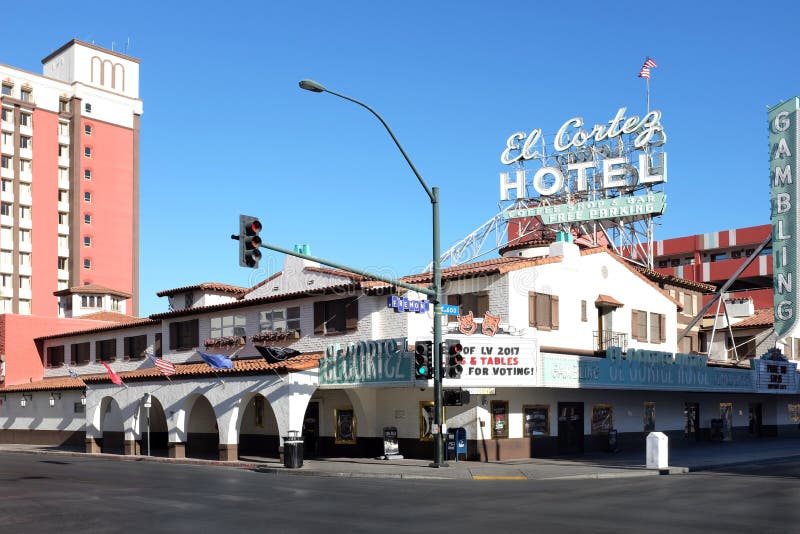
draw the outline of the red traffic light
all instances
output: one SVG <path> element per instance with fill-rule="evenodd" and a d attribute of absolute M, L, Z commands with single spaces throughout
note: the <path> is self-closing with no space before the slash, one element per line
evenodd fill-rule
<path fill-rule="evenodd" d="M 455 343 L 451 345 L 449 345 L 449 352 L 451 355 L 455 355 L 460 354 L 463 350 L 463 346 L 459 343 Z"/>
<path fill-rule="evenodd" d="M 263 227 L 259 220 L 255 220 L 248 226 L 247 231 L 248 235 L 253 235 L 257 234 L 261 231 Z M 260 240 L 259 238 L 259 242 L 260 244 Z"/>

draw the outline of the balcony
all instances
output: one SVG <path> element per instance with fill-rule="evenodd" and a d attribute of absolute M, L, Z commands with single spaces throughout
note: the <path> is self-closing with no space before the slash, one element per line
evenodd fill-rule
<path fill-rule="evenodd" d="M 620 347 L 623 351 L 627 350 L 628 344 L 628 334 L 626 333 L 607 331 L 593 331 L 594 345 L 594 351 L 604 351 L 610 347 Z"/>

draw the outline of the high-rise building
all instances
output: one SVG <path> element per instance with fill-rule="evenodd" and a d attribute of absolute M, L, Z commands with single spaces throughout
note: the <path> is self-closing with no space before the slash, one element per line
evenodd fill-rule
<path fill-rule="evenodd" d="M 1 143 L 0 188 L 0 313 L 60 316 L 59 299 L 54 293 L 86 285 L 100 286 L 130 297 L 120 311 L 134 315 L 138 314 L 139 138 L 142 102 L 139 98 L 139 59 L 74 39 L 43 59 L 42 75 L 0 64 Z"/>

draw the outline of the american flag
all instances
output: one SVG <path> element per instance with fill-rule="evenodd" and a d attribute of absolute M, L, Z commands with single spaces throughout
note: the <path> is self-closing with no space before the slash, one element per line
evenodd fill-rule
<path fill-rule="evenodd" d="M 177 372 L 176 367 L 174 364 L 162 358 L 159 358 L 152 354 L 148 354 L 148 356 L 154 364 L 160 371 L 160 372 L 166 376 L 172 375 Z"/>
<path fill-rule="evenodd" d="M 658 66 L 655 61 L 651 57 L 647 57 L 640 70 L 638 77 L 650 79 L 650 69 Z"/>

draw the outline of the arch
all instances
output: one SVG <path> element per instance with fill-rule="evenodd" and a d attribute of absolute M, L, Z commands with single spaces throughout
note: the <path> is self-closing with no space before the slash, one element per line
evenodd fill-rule
<path fill-rule="evenodd" d="M 272 405 L 265 396 L 257 392 L 242 396 L 241 401 L 241 408 L 235 421 L 238 431 L 238 451 L 240 456 L 279 457 L 279 427 L 277 418 Z"/>
<path fill-rule="evenodd" d="M 220 434 L 217 416 L 210 401 L 204 395 L 193 395 L 191 404 L 187 404 L 185 420 L 186 443 L 186 456 L 190 457 L 210 459 L 217 459 L 219 455 Z"/>
<path fill-rule="evenodd" d="M 143 403 L 140 404 L 137 418 L 138 424 L 137 434 L 139 441 L 139 449 L 142 455 L 156 456 L 165 457 L 168 455 L 168 441 L 169 433 L 167 420 L 165 411 L 162 403 L 156 396 L 151 394 L 151 406 L 149 410 L 150 421 L 147 420 L 148 412 Z M 148 449 L 148 438 L 149 440 L 149 452 Z"/>
<path fill-rule="evenodd" d="M 90 81 L 94 83 L 99 83 L 101 86 L 103 83 L 103 67 L 101 58 L 98 56 L 92 56 L 90 62 L 91 60 L 90 71 Z M 95 80 L 95 69 L 97 66 L 99 80 Z"/>
<path fill-rule="evenodd" d="M 125 90 L 125 71 L 124 66 L 120 63 L 114 63 L 112 69 L 112 80 L 111 84 L 112 88 L 121 90 L 123 93 Z M 118 71 L 121 76 L 121 88 L 118 87 L 117 82 L 117 75 Z"/>
<path fill-rule="evenodd" d="M 102 61 L 101 81 L 100 84 L 105 86 L 108 79 L 113 85 L 113 64 L 110 59 L 106 59 Z"/>
<path fill-rule="evenodd" d="M 97 415 L 98 423 L 97 427 L 100 431 L 102 437 L 101 452 L 113 454 L 124 454 L 125 424 L 125 417 L 117 401 L 113 397 L 107 396 L 101 400 Z"/>

